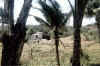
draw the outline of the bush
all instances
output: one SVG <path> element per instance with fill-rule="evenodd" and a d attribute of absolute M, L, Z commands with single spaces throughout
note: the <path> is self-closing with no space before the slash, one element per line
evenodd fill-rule
<path fill-rule="evenodd" d="M 86 40 L 89 41 L 95 40 L 97 43 L 99 40 L 98 33 L 97 29 L 93 29 L 83 28 L 81 33 L 82 33 Z"/>

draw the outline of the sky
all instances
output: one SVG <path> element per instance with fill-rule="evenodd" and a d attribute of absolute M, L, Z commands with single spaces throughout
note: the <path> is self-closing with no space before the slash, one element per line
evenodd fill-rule
<path fill-rule="evenodd" d="M 16 21 L 18 17 L 20 12 L 23 5 L 23 1 L 25 0 L 15 0 L 14 7 L 14 20 Z M 71 10 L 70 5 L 69 5 L 67 0 L 58 0 L 56 1 L 60 4 L 62 12 L 67 13 Z M 93 16 L 92 18 L 88 18 L 84 17 L 82 25 L 84 26 L 95 22 L 95 18 Z M 31 8 L 30 11 L 30 13 L 28 14 L 38 16 L 44 19 L 43 14 L 39 11 L 36 9 Z M 29 16 L 27 20 L 27 25 L 39 25 L 39 23 L 32 17 L 34 16 Z M 34 7 L 40 8 L 39 3 L 38 5 L 37 0 L 33 0 L 32 5 Z M 68 25 L 71 25 L 72 27 L 73 23 L 73 17 L 71 16 L 69 20 Z M 2 0 L 0 0 L 0 7 L 3 7 L 3 3 Z M 73 5 L 74 5 L 74 0 L 70 0 Z"/>

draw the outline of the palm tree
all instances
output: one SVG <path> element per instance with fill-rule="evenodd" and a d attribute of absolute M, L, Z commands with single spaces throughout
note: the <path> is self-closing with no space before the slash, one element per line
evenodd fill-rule
<path fill-rule="evenodd" d="M 52 6 L 48 5 L 45 1 L 42 1 L 40 0 L 39 3 L 42 7 L 42 9 L 38 9 L 44 14 L 44 16 L 46 19 L 46 21 L 40 18 L 41 17 L 34 16 L 37 21 L 44 24 L 52 30 L 54 30 L 53 33 L 55 37 L 54 36 L 56 49 L 56 54 L 57 62 L 58 66 L 60 66 L 59 52 L 58 48 L 59 44 L 59 37 L 60 39 L 59 34 L 59 30 L 66 25 L 66 23 L 72 12 L 71 12 L 66 15 L 65 15 L 61 12 L 59 4 L 55 1 L 50 0 L 52 1 L 50 1 L 51 5 Z"/>
<path fill-rule="evenodd" d="M 75 0 L 75 8 L 73 8 L 71 4 L 70 4 L 72 9 L 73 11 L 73 16 L 74 22 L 73 20 L 74 24 L 74 43 L 73 52 L 73 56 L 71 60 L 72 60 L 72 66 L 81 66 L 80 60 L 81 54 L 82 56 L 81 42 L 80 30 L 82 23 L 83 18 L 86 5 L 88 1 L 89 0 Z M 69 2 L 70 3 L 70 0 Z"/>
<path fill-rule="evenodd" d="M 96 22 L 98 30 L 99 38 L 99 43 L 100 41 L 100 10 L 98 10 L 96 14 Z"/>
<path fill-rule="evenodd" d="M 14 0 L 4 0 L 4 15 L 5 13 L 4 17 L 2 17 L 4 20 L 4 22 L 9 24 L 10 25 L 10 29 L 9 30 L 11 31 L 10 34 L 6 33 L 3 33 L 2 40 L 3 48 L 2 49 L 2 53 L 1 66 L 19 66 L 19 62 L 21 55 L 24 44 L 24 41 L 26 33 L 26 26 L 25 26 L 27 18 L 28 18 L 28 14 L 30 9 L 32 0 L 24 0 L 24 3 L 21 11 L 17 20 L 16 24 L 14 24 L 13 12 L 14 8 Z"/>

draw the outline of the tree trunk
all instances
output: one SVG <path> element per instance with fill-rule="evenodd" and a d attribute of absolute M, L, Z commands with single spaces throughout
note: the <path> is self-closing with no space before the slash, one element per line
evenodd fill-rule
<path fill-rule="evenodd" d="M 72 62 L 72 66 L 81 66 L 80 59 L 82 52 L 81 45 L 81 41 L 80 30 L 82 23 L 83 18 L 86 5 L 88 1 L 89 0 L 75 0 L 75 10 L 73 14 L 74 16 L 74 44 L 73 53 Z"/>
<path fill-rule="evenodd" d="M 29 13 L 32 1 L 33 0 L 24 0 L 23 8 L 22 9 L 19 15 L 19 19 L 18 17 L 16 24 L 14 26 L 13 14 L 14 0 L 7 0 L 3 1 L 5 2 L 5 8 L 4 6 L 5 10 L 6 13 L 4 14 L 6 14 L 5 21 L 9 22 L 7 23 L 10 24 L 10 28 L 11 34 L 4 33 L 2 37 L 2 45 L 3 43 L 2 55 L 1 66 L 18 66 L 21 64 L 19 62 L 21 55 L 24 44 L 24 40 L 26 35 L 26 25 L 25 27 L 28 16 L 28 12 Z M 6 19 L 7 17 L 7 21 Z"/>
<path fill-rule="evenodd" d="M 21 55 L 24 43 L 24 41 L 25 35 L 26 35 L 24 31 L 22 32 L 24 33 L 20 32 L 18 33 L 20 34 L 14 34 L 10 36 L 11 35 L 4 34 L 2 40 L 3 46 L 2 53 L 2 57 L 1 66 L 19 66 L 20 63 L 19 62 Z"/>
<path fill-rule="evenodd" d="M 76 28 L 74 31 L 74 46 L 73 50 L 74 48 L 73 52 L 72 65 L 73 66 L 81 66 L 80 61 L 81 49 L 81 43 L 80 32 L 80 28 Z"/>
<path fill-rule="evenodd" d="M 99 36 L 99 40 L 100 38 L 100 12 L 99 10 L 96 14 L 96 21 L 98 32 Z M 100 43 L 100 39 L 99 41 Z"/>
<path fill-rule="evenodd" d="M 60 66 L 60 62 L 59 53 L 59 47 L 58 49 L 59 43 L 59 39 L 58 30 L 56 26 L 54 33 L 55 37 L 55 41 L 56 51 L 56 55 L 57 65 Z"/>

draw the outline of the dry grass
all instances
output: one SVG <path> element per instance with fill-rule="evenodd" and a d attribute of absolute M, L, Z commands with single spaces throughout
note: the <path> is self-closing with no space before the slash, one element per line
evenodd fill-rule
<path fill-rule="evenodd" d="M 42 40 L 40 44 L 34 44 L 36 43 L 32 44 L 28 44 L 30 45 L 25 44 L 23 54 L 24 55 L 29 58 L 27 58 L 28 62 L 26 63 L 22 63 L 25 64 L 27 65 L 25 66 L 57 66 L 56 63 L 57 65 L 56 60 L 56 59 L 55 55 L 56 57 L 55 50 L 54 41 L 51 41 L 51 43 L 49 42 L 51 44 L 48 44 L 48 41 L 44 41 L 44 39 L 42 43 Z M 89 58 L 90 60 L 86 62 L 83 62 L 87 60 L 86 59 L 82 61 L 82 64 L 84 64 L 84 66 L 86 66 L 87 62 L 89 64 L 91 64 L 91 66 L 94 64 L 100 64 L 100 55 L 99 57 L 100 53 L 100 47 L 99 43 L 95 43 L 95 41 L 87 41 L 83 39 L 85 38 L 82 38 L 82 46 L 83 50 L 86 55 L 89 55 Z M 72 65 L 70 63 L 70 58 L 72 55 L 73 41 L 73 37 L 72 36 L 65 38 L 61 38 L 62 43 L 63 41 L 64 47 L 61 43 L 59 47 L 60 54 L 61 66 L 68 66 Z M 22 58 L 23 60 L 26 58 Z M 44 42 L 46 43 L 43 43 Z"/>
<path fill-rule="evenodd" d="M 56 59 L 55 48 L 54 41 L 52 40 L 50 41 L 44 40 L 40 42 L 40 44 L 35 43 L 29 44 L 25 44 L 24 47 L 22 55 L 21 60 L 20 60 L 22 64 L 22 66 L 57 66 Z M 95 42 L 96 41 L 87 41 L 83 38 L 85 37 L 82 37 L 82 48 L 84 52 L 84 53 L 88 55 L 90 60 L 88 61 L 85 59 L 81 59 L 83 60 L 82 63 L 83 64 L 85 65 L 83 66 L 87 66 L 86 64 L 88 63 L 89 65 L 90 66 L 100 66 L 100 44 Z M 71 66 L 70 59 L 71 55 L 72 57 L 73 45 L 73 37 L 71 36 L 69 37 L 61 38 L 61 41 L 62 41 L 64 45 L 63 45 L 60 43 L 59 47 L 60 55 L 61 66 Z M 0 58 L 1 60 L 2 47 L 1 43 L 0 46 Z"/>

